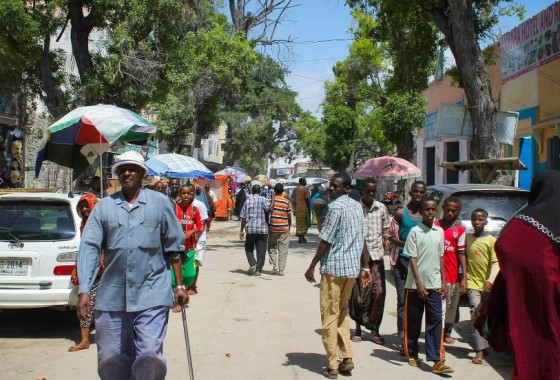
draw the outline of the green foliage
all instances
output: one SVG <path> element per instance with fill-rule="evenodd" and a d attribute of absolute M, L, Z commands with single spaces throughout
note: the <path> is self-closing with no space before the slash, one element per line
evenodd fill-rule
<path fill-rule="evenodd" d="M 242 84 L 235 93 L 231 94 L 224 110 L 220 115 L 227 124 L 229 131 L 229 137 L 225 145 L 227 163 L 242 166 L 252 174 L 264 173 L 268 159 L 280 156 L 290 156 L 294 152 L 297 136 L 296 132 L 302 116 L 302 111 L 296 101 L 296 93 L 288 88 L 285 82 L 286 71 L 280 64 L 269 57 L 262 55 L 258 55 L 258 62 L 241 76 Z"/>
<path fill-rule="evenodd" d="M 415 132 L 417 129 L 422 127 L 425 119 L 427 102 L 425 98 L 413 92 L 407 92 L 403 93 L 392 93 L 387 99 L 387 103 L 375 111 L 375 118 L 382 127 L 384 137 L 393 143 L 396 144 L 403 139 L 405 134 L 411 131 Z"/>

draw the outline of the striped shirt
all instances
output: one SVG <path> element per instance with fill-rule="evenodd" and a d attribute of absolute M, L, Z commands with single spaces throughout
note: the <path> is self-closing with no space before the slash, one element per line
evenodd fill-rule
<path fill-rule="evenodd" d="M 259 195 L 254 195 L 247 197 L 240 214 L 240 219 L 246 219 L 246 230 L 247 234 L 268 234 L 268 226 L 265 213 L 269 209 L 270 203 L 267 199 Z"/>
<path fill-rule="evenodd" d="M 322 229 L 318 237 L 331 245 L 321 260 L 320 274 L 328 274 L 336 277 L 351 278 L 356 278 L 360 272 L 362 251 L 364 243 L 364 218 L 361 205 L 344 194 L 329 204 L 329 209 Z"/>
<path fill-rule="evenodd" d="M 289 200 L 284 197 L 278 195 L 274 197 L 273 209 L 270 216 L 270 232 L 289 232 L 289 227 L 288 216 L 292 211 Z"/>

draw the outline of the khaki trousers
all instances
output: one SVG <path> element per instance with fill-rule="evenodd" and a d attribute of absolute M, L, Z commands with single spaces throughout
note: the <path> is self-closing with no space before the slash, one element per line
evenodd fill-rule
<path fill-rule="evenodd" d="M 322 274 L 320 285 L 320 307 L 322 323 L 322 341 L 326 351 L 328 360 L 328 369 L 338 369 L 338 358 L 353 358 L 353 353 L 350 338 L 350 319 L 348 311 L 348 303 L 351 296 L 353 286 L 355 282 L 355 278 L 346 278 L 336 277 L 326 274 Z"/>
<path fill-rule="evenodd" d="M 272 267 L 278 269 L 276 270 L 284 271 L 286 266 L 287 259 L 289 246 L 289 232 L 269 232 L 268 244 L 269 262 L 274 266 Z"/>

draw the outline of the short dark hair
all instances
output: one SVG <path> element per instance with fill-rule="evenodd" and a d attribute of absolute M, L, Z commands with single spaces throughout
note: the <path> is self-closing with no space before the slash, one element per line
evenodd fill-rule
<path fill-rule="evenodd" d="M 420 180 L 417 180 L 413 182 L 410 188 L 412 189 L 413 187 L 418 186 L 419 186 L 419 185 L 424 187 L 425 188 L 427 187 L 426 183 L 424 181 Z"/>
<path fill-rule="evenodd" d="M 93 178 L 92 176 L 92 181 L 99 180 L 101 180 L 100 176 L 94 176 Z"/>
<path fill-rule="evenodd" d="M 305 187 L 306 183 L 306 179 L 302 177 L 298 179 L 298 181 L 300 185 L 304 185 Z"/>
<path fill-rule="evenodd" d="M 188 184 L 184 184 L 179 187 L 179 192 L 181 192 L 183 188 L 191 188 L 194 192 L 195 190 L 195 188 L 193 184 L 187 183 Z"/>
<path fill-rule="evenodd" d="M 445 206 L 445 204 L 450 203 L 455 203 L 459 205 L 459 209 L 460 208 L 462 207 L 462 203 L 460 199 L 458 197 L 454 196 L 448 196 L 448 197 L 444 199 L 443 205 Z"/>
<path fill-rule="evenodd" d="M 430 196 L 427 196 L 423 198 L 421 203 L 422 207 L 423 210 L 425 203 L 430 202 L 435 202 L 437 206 L 437 200 L 434 198 Z"/>
<path fill-rule="evenodd" d="M 365 185 L 370 184 L 377 184 L 377 180 L 375 178 L 371 177 L 368 177 L 364 179 L 364 188 L 365 186 Z"/>
<path fill-rule="evenodd" d="M 284 188 L 282 183 L 277 183 L 274 187 L 274 191 L 276 195 L 281 195 L 283 192 Z"/>
<path fill-rule="evenodd" d="M 261 193 L 261 189 L 260 185 L 256 184 L 252 186 L 251 193 L 254 194 L 259 194 Z"/>
<path fill-rule="evenodd" d="M 350 186 L 352 181 L 350 176 L 348 173 L 342 172 L 337 172 L 339 173 L 335 173 L 332 177 L 334 180 L 334 178 L 338 178 L 342 179 L 342 183 L 347 187 L 349 187 Z"/>
<path fill-rule="evenodd" d="M 471 219 L 473 215 L 474 216 L 475 213 L 480 213 L 484 214 L 487 219 L 488 217 L 488 213 L 485 209 L 479 208 L 477 208 L 473 210 L 471 214 Z"/>

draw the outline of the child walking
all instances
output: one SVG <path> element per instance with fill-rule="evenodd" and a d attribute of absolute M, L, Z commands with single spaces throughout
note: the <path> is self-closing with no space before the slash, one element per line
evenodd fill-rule
<path fill-rule="evenodd" d="M 472 234 L 467 234 L 466 240 L 467 262 L 467 281 L 469 306 L 470 306 L 471 319 L 474 323 L 479 314 L 481 305 L 485 302 L 491 291 L 493 282 L 499 271 L 498 261 L 494 249 L 496 238 L 484 230 L 487 223 L 488 215 L 487 211 L 483 209 L 475 209 L 471 215 L 471 221 L 474 231 Z M 487 349 L 489 346 L 488 342 L 481 336 L 477 330 L 473 328 L 473 340 L 472 344 L 475 354 L 471 363 L 478 364 L 482 364 L 484 356 L 483 350 Z"/>
<path fill-rule="evenodd" d="M 404 331 L 405 352 L 408 358 L 408 364 L 417 368 L 422 361 L 418 358 L 418 342 L 424 310 L 426 310 L 425 339 L 426 354 L 427 360 L 435 362 L 431 371 L 436 374 L 447 374 L 455 372 L 452 368 L 444 364 L 445 354 L 443 343 L 443 316 L 445 305 L 444 253 L 444 233 L 442 228 L 433 224 L 437 210 L 437 203 L 433 198 L 424 197 L 421 208 L 422 221 L 410 231 L 405 244 L 405 250 L 410 256 L 410 263 L 406 283 Z"/>

